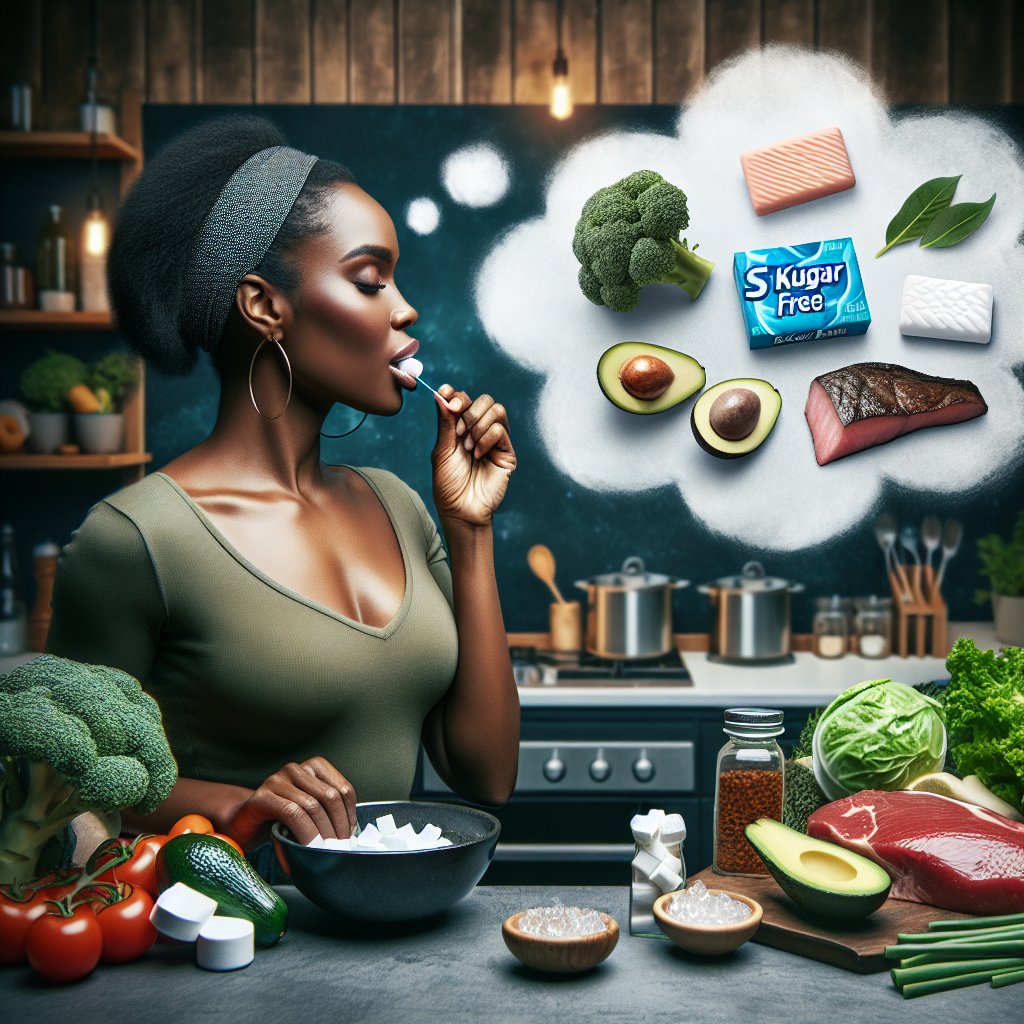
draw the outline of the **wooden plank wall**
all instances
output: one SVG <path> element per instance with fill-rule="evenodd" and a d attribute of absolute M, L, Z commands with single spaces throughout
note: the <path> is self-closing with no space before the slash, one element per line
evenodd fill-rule
<path fill-rule="evenodd" d="M 37 125 L 51 129 L 74 128 L 83 95 L 93 9 L 96 13 L 101 95 L 114 101 L 123 87 L 138 88 L 149 102 L 240 103 L 546 103 L 556 42 L 557 0 L 92 0 L 6 0 L 0 62 L 6 80 L 31 82 L 35 88 Z M 838 50 L 869 66 L 893 103 L 1024 103 L 1024 0 L 564 0 L 563 37 L 577 103 L 672 103 L 687 99 L 716 65 L 751 46 L 769 41 Z"/>

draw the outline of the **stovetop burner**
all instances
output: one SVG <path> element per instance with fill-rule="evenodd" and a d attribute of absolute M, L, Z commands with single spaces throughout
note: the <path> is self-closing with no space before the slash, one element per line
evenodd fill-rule
<path fill-rule="evenodd" d="M 693 684 L 677 650 L 673 650 L 660 657 L 644 659 L 612 660 L 600 658 L 585 651 L 573 652 L 558 652 L 533 648 L 513 648 L 511 653 L 517 683 L 521 685 L 570 685 L 575 682 L 584 682 L 588 685 L 619 686 L 631 686 L 659 683 L 684 686 Z"/>

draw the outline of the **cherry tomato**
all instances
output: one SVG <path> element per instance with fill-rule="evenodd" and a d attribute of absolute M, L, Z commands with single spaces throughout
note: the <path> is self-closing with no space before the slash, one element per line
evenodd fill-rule
<path fill-rule="evenodd" d="M 240 854 L 244 857 L 244 851 L 239 843 L 228 835 L 216 832 L 210 834 L 215 838 L 222 840 L 234 848 Z"/>
<path fill-rule="evenodd" d="M 124 882 L 146 890 L 153 897 L 160 895 L 156 875 L 156 859 L 161 848 L 168 838 L 165 834 L 139 838 L 135 843 L 135 849 L 130 859 L 123 863 L 115 865 L 98 876 L 98 881 L 115 883 Z M 131 845 L 125 841 L 120 840 L 121 845 Z"/>
<path fill-rule="evenodd" d="M 109 905 L 95 904 L 97 918 L 102 934 L 102 949 L 101 958 L 104 963 L 125 963 L 140 958 L 156 940 L 157 933 L 149 919 L 154 903 L 153 898 L 144 888 L 125 883 L 121 887 L 121 899 Z"/>
<path fill-rule="evenodd" d="M 169 831 L 168 836 L 172 837 L 182 834 L 194 833 L 203 834 L 211 834 L 216 830 L 213 824 L 207 817 L 197 814 L 188 814 L 178 820 Z"/>
<path fill-rule="evenodd" d="M 27 934 L 32 923 L 49 909 L 47 893 L 40 891 L 24 892 L 17 897 L 5 886 L 0 892 L 0 964 L 5 965 L 19 964 L 25 962 Z"/>
<path fill-rule="evenodd" d="M 88 903 L 77 906 L 70 916 L 63 916 L 57 913 L 47 913 L 33 921 L 27 936 L 26 951 L 28 962 L 36 972 L 50 981 L 65 982 L 77 980 L 89 974 L 99 962 L 103 944 L 102 932 L 96 915 Z"/>

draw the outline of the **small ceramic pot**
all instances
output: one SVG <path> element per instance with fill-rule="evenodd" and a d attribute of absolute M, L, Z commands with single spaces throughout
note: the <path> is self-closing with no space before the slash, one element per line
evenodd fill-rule
<path fill-rule="evenodd" d="M 28 448 L 33 452 L 41 454 L 51 454 L 68 441 L 70 429 L 68 413 L 59 412 L 30 412 L 28 416 L 29 430 L 26 442 Z"/>
<path fill-rule="evenodd" d="M 110 454 L 122 451 L 124 431 L 124 418 L 122 413 L 81 413 L 75 415 L 75 428 L 79 443 L 84 452 L 95 454 Z"/>
<path fill-rule="evenodd" d="M 993 594 L 992 602 L 994 615 L 995 633 L 998 640 L 1006 644 L 1017 646 L 1024 646 L 1024 597 L 1008 596 Z"/>

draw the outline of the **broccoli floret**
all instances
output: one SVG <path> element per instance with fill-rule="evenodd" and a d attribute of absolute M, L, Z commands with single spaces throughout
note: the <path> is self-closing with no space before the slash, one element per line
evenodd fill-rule
<path fill-rule="evenodd" d="M 811 769 L 793 760 L 786 760 L 784 767 L 784 782 L 783 823 L 796 830 L 806 834 L 808 819 L 813 812 L 828 802 L 818 785 Z"/>
<path fill-rule="evenodd" d="M 714 263 L 699 256 L 678 236 L 689 224 L 686 195 L 653 170 L 640 170 L 594 193 L 585 203 L 575 229 L 572 248 L 581 265 L 579 280 L 581 291 L 590 301 L 624 313 L 636 307 L 643 287 L 656 283 L 670 283 L 679 286 L 694 299 L 698 296 L 714 267 Z"/>
<path fill-rule="evenodd" d="M 105 666 L 88 665 L 45 654 L 0 678 L 0 883 L 29 881 L 36 877 L 39 855 L 49 840 L 63 831 L 72 819 L 87 810 L 118 811 L 128 806 L 143 814 L 153 811 L 170 793 L 177 778 L 177 767 L 164 733 L 158 705 L 130 674 Z"/>

